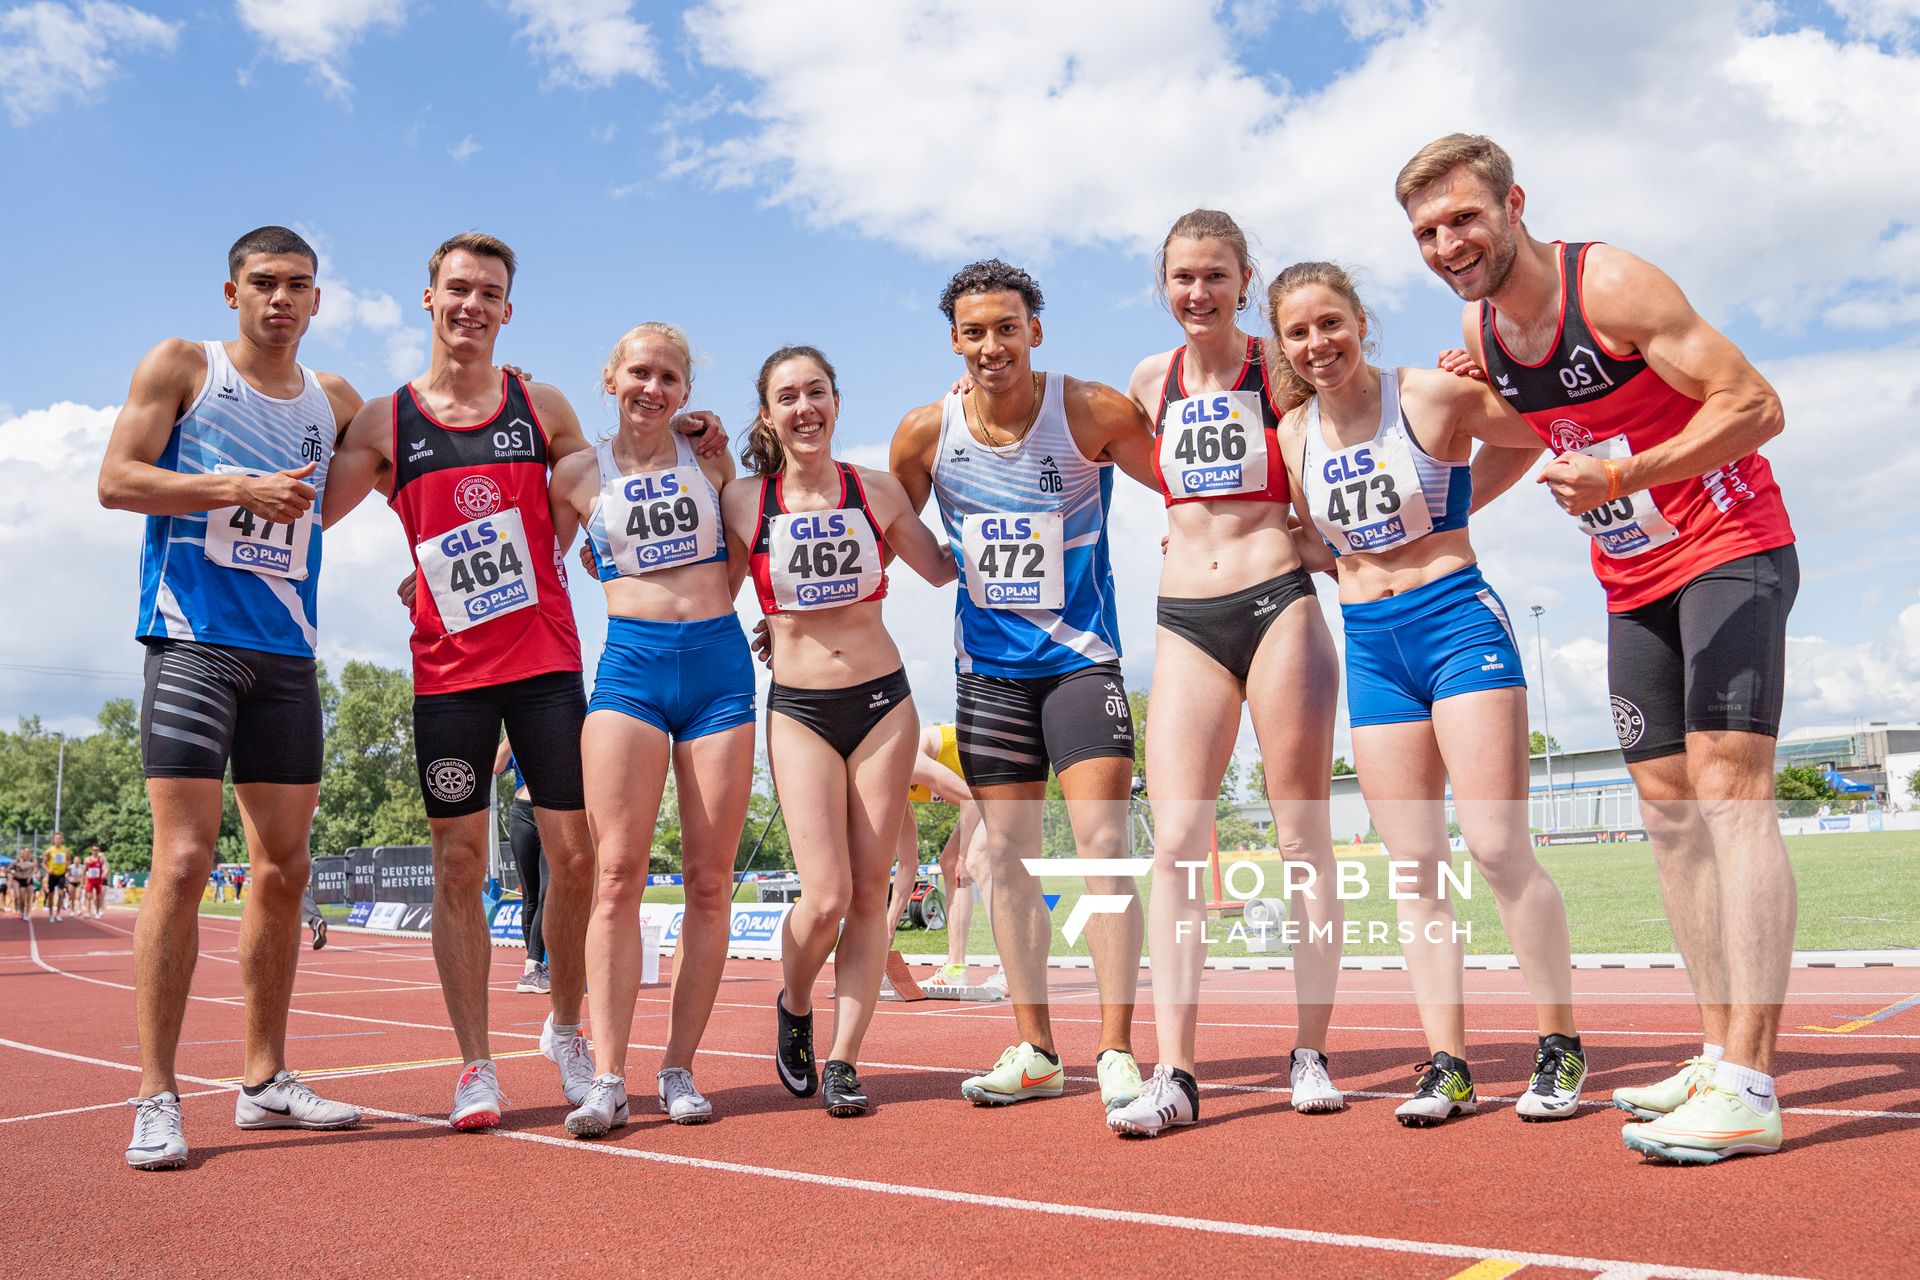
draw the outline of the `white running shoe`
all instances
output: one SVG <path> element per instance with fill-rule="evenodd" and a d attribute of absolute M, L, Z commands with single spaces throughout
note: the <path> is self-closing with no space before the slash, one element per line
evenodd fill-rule
<path fill-rule="evenodd" d="M 984 987 L 995 989 L 1003 993 L 1008 992 L 1008 978 L 1003 966 L 981 984 Z"/>
<path fill-rule="evenodd" d="M 624 1127 L 629 1123 L 629 1104 L 624 1078 L 618 1075 L 608 1074 L 594 1077 L 578 1107 L 567 1115 L 564 1125 L 569 1133 L 579 1138 L 596 1138 L 604 1136 L 610 1129 Z"/>
<path fill-rule="evenodd" d="M 658 1100 L 662 1111 L 674 1122 L 680 1124 L 696 1124 L 708 1122 L 713 1116 L 712 1104 L 697 1090 L 689 1068 L 662 1068 L 657 1077 Z"/>
<path fill-rule="evenodd" d="M 469 1064 L 464 1068 L 457 1086 L 450 1122 L 455 1130 L 475 1130 L 499 1125 L 506 1100 L 499 1087 L 493 1062 L 489 1060 L 480 1060 Z"/>
<path fill-rule="evenodd" d="M 136 1108 L 133 1137 L 126 1151 L 126 1162 L 134 1169 L 153 1171 L 180 1168 L 186 1164 L 188 1149 L 184 1136 L 179 1099 L 174 1092 L 164 1091 L 150 1097 L 129 1099 L 128 1104 Z"/>
<path fill-rule="evenodd" d="M 578 1108 L 596 1079 L 590 1044 L 583 1032 L 576 1030 L 570 1038 L 562 1039 L 555 1034 L 553 1017 L 550 1012 L 543 1026 L 539 1040 L 540 1052 L 558 1066 L 565 1100 Z"/>
<path fill-rule="evenodd" d="M 1166 1128 L 1194 1124 L 1197 1120 L 1197 1103 L 1174 1078 L 1170 1066 L 1160 1063 L 1145 1083 L 1136 1099 L 1109 1112 L 1107 1116 L 1109 1130 L 1124 1136 L 1155 1136 Z"/>
<path fill-rule="evenodd" d="M 1327 1069 L 1329 1061 L 1324 1054 L 1310 1049 L 1296 1048 L 1292 1051 L 1290 1068 L 1291 1104 L 1295 1111 L 1311 1114 L 1338 1112 L 1345 1109 L 1346 1103 L 1343 1094 L 1332 1082 Z"/>
<path fill-rule="evenodd" d="M 350 1127 L 361 1120 L 361 1111 L 349 1105 L 322 1099 L 293 1073 L 283 1069 L 258 1093 L 250 1095 L 243 1090 L 237 1095 L 235 1124 L 242 1129 L 290 1128 L 328 1130 Z"/>

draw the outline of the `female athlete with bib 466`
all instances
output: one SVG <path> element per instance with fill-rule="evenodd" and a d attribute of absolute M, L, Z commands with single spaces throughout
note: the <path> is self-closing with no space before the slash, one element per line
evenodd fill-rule
<path fill-rule="evenodd" d="M 778 1076 L 796 1097 L 822 1090 L 825 1107 L 834 1116 L 862 1115 L 870 1106 L 854 1071 L 859 1047 L 874 1010 L 893 923 L 887 916 L 891 873 L 920 731 L 900 657 L 882 621 L 886 557 L 893 552 L 935 586 L 952 581 L 956 571 L 944 549 L 913 511 L 900 484 L 886 473 L 836 462 L 830 448 L 841 402 L 833 367 L 816 348 L 789 345 L 768 356 L 757 377 L 759 412 L 741 456 L 759 482 L 731 484 L 721 498 L 726 527 L 733 540 L 751 548 L 751 569 L 772 640 L 773 681 L 768 700 L 768 750 L 804 892 L 783 925 L 783 991 L 776 1002 Z M 812 987 L 830 952 L 837 958 L 833 1049 L 822 1073 L 815 1070 L 812 1042 Z"/>
<path fill-rule="evenodd" d="M 1161 1062 L 1137 1100 L 1107 1116 L 1116 1133 L 1149 1135 L 1196 1120 L 1195 1045 L 1199 993 L 1206 951 L 1204 902 L 1187 867 L 1207 859 L 1218 794 L 1246 702 L 1261 751 L 1278 847 L 1288 859 L 1311 864 L 1322 886 L 1335 881 L 1328 808 L 1339 675 L 1338 657 L 1288 525 L 1291 493 L 1276 434 L 1291 386 L 1271 391 L 1263 344 L 1236 323 L 1253 287 L 1253 264 L 1243 232 L 1228 214 L 1199 208 L 1175 221 L 1159 251 L 1160 285 L 1185 338 L 1184 346 L 1143 359 L 1132 375 L 1128 394 L 1155 425 L 1155 466 L 1168 510 L 1169 537 L 1162 572 L 1152 690 L 1159 713 L 1147 721 L 1146 776 L 1155 816 L 1155 861 L 1149 935 Z M 1293 917 L 1305 926 L 1293 946 L 1300 1026 L 1290 1065 L 1291 1103 L 1302 1113 L 1338 1111 L 1346 1102 L 1327 1074 L 1326 1040 L 1341 957 L 1342 904 L 1334 893 L 1295 894 Z"/>
<path fill-rule="evenodd" d="M 563 549 L 583 522 L 609 610 L 609 627 L 582 733 L 586 809 L 597 849 L 597 895 L 586 938 L 588 996 L 595 1033 L 596 1079 L 566 1125 L 577 1137 L 598 1137 L 629 1119 L 625 1066 L 641 969 L 640 908 L 667 767 L 674 767 L 682 826 L 686 912 L 674 968 L 668 1040 L 657 1082 L 660 1107 L 678 1124 L 710 1120 L 713 1108 L 692 1083 L 691 1063 L 719 990 L 729 933 L 732 866 L 751 790 L 755 676 L 732 600 L 747 570 L 744 547 L 727 548 L 720 520 L 719 493 L 734 473 L 729 456 L 700 457 L 673 425 L 691 390 L 690 352 L 684 335 L 669 325 L 649 321 L 625 333 L 610 354 L 602 379 L 620 414 L 614 436 L 558 462 L 549 491 L 557 541 Z"/>
<path fill-rule="evenodd" d="M 1269 287 L 1269 315 L 1291 378 L 1307 401 L 1282 424 L 1282 444 L 1296 493 L 1336 559 L 1346 643 L 1349 712 L 1361 789 L 1376 827 L 1395 860 L 1418 863 L 1417 897 L 1398 902 L 1403 946 L 1430 1052 L 1416 1094 L 1395 1112 L 1402 1124 L 1423 1128 L 1476 1109 L 1476 1097 L 1465 1055 L 1461 948 L 1438 869 L 1450 856 L 1443 797 L 1450 777 L 1455 810 L 1473 862 L 1490 887 L 1538 1013 L 1539 1043 L 1530 1084 L 1516 1107 L 1523 1120 L 1556 1120 L 1575 1114 L 1586 1066 L 1572 1014 L 1569 942 L 1562 896 L 1534 854 L 1527 821 L 1528 733 L 1524 674 L 1505 609 L 1479 571 L 1468 536 L 1471 441 L 1531 449 L 1530 432 L 1507 413 L 1486 385 L 1436 370 L 1375 368 L 1365 360 L 1367 313 L 1347 272 L 1328 262 L 1290 265 Z"/>

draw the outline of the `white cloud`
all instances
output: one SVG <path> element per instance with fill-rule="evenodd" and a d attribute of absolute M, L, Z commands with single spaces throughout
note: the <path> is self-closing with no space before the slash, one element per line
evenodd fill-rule
<path fill-rule="evenodd" d="M 1676 8 L 1649 0 L 1617 6 L 1606 23 L 1526 0 L 1446 0 L 1423 7 L 1355 0 L 1340 6 L 1351 28 L 1373 37 L 1359 63 L 1321 90 L 1302 95 L 1238 62 L 1231 21 L 1260 17 L 1259 5 L 1222 11 L 1208 0 L 1082 0 L 991 12 L 955 4 L 815 9 L 767 0 L 709 0 L 685 18 L 699 58 L 747 80 L 748 93 L 724 111 L 675 119 L 669 147 L 678 172 L 723 186 L 753 186 L 821 226 L 843 226 L 940 258 L 988 248 L 1028 254 L 1080 243 L 1150 249 L 1172 216 L 1198 202 L 1232 210 L 1283 256 L 1336 257 L 1365 267 L 1389 301 L 1415 281 L 1434 291 L 1391 195 L 1392 176 L 1417 147 L 1448 127 L 1488 132 L 1514 152 L 1536 231 L 1613 239 L 1659 262 L 1685 262 L 1682 282 L 1710 316 L 1743 307 L 1776 328 L 1793 329 L 1857 290 L 1915 290 L 1920 274 L 1896 231 L 1912 216 L 1911 174 L 1920 170 L 1920 132 L 1908 127 L 1920 89 L 1920 57 L 1811 30 L 1752 29 L 1753 8 L 1732 0 Z"/>
<path fill-rule="evenodd" d="M 1904 47 L 1910 45 L 1915 32 L 1920 29 L 1920 0 L 1829 0 L 1831 8 L 1840 16 L 1850 32 L 1871 39 L 1894 41 Z"/>
<path fill-rule="evenodd" d="M 1790 637 L 1788 650 L 1788 704 L 1784 722 L 1787 727 L 1859 718 L 1911 722 L 1920 718 L 1920 604 L 1911 604 L 1900 612 L 1891 630 L 1859 644 L 1836 643 L 1815 635 Z"/>
<path fill-rule="evenodd" d="M 457 162 L 464 162 L 483 148 L 471 135 L 467 135 L 448 152 L 449 156 Z"/>
<path fill-rule="evenodd" d="M 401 381 L 418 373 L 426 361 L 427 335 L 421 328 L 406 326 L 402 305 L 388 293 L 362 294 L 345 281 L 327 273 L 326 252 L 322 247 L 321 308 L 309 332 L 309 339 L 339 351 L 358 352 L 360 335 L 372 335 L 380 344 L 380 366 L 384 375 Z"/>
<path fill-rule="evenodd" d="M 154 48 L 173 49 L 182 24 L 163 20 L 129 5 L 91 0 L 78 6 L 41 0 L 0 12 L 0 97 L 16 127 L 57 108 L 65 100 L 82 100 L 100 90 L 118 69 L 113 54 Z"/>
<path fill-rule="evenodd" d="M 405 19 L 406 0 L 236 0 L 235 8 L 240 21 L 265 43 L 270 53 L 281 61 L 310 66 L 335 95 L 344 97 L 351 88 L 339 65 L 350 46 L 375 24 L 398 27 Z"/>
<path fill-rule="evenodd" d="M 648 25 L 633 19 L 631 0 L 508 0 L 507 10 L 522 22 L 519 34 L 551 65 L 550 80 L 582 87 L 607 87 L 626 75 L 658 83 L 660 79 L 659 58 Z"/>

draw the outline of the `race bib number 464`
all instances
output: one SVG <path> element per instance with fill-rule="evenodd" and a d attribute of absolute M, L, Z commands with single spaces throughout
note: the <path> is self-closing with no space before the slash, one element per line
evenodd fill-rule
<path fill-rule="evenodd" d="M 989 514 L 969 514 L 962 517 L 962 548 L 969 599 L 977 607 L 992 609 L 1028 609 L 1059 610 L 1065 606 L 1065 587 L 1062 519 L 1059 513 Z"/>
<path fill-rule="evenodd" d="M 418 544 L 415 548 L 421 579 L 450 635 L 538 603 L 537 586 L 528 556 L 527 538 L 519 510 L 511 508 L 467 523 Z"/>
<path fill-rule="evenodd" d="M 208 511 L 204 550 L 207 559 L 218 566 L 301 582 L 308 576 L 308 547 L 313 525 L 314 507 L 291 522 L 276 522 L 256 515 L 245 507 L 236 505 Z M 223 473 L 257 476 L 269 473 L 236 467 L 221 467 Z"/>

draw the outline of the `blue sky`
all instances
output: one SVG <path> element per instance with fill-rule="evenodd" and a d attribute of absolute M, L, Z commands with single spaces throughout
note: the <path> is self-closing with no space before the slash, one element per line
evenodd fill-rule
<path fill-rule="evenodd" d="M 1061 4 L 990 14 L 952 3 L 818 6 L 721 0 L 680 9 L 615 1 L 373 4 L 366 0 L 129 5 L 0 2 L 0 149 L 11 194 L 0 202 L 10 304 L 0 311 L 0 588 L 27 625 L 0 639 L 0 720 L 30 713 L 81 731 L 104 696 L 134 693 L 137 522 L 92 505 L 92 468 L 135 361 L 158 338 L 230 336 L 219 289 L 230 239 L 263 221 L 294 224 L 322 247 L 322 316 L 302 356 L 377 395 L 424 366 L 423 259 L 445 234 L 475 226 L 508 238 L 523 260 L 501 353 L 566 390 L 591 430 L 611 422 L 595 378 L 612 338 L 641 318 L 683 325 L 700 355 L 695 399 L 743 425 L 760 357 L 789 340 L 820 344 L 841 367 L 843 449 L 874 463 L 903 411 L 937 396 L 957 369 L 934 299 L 953 267 L 990 251 L 1030 264 L 1049 297 L 1041 365 L 1115 383 L 1178 334 L 1151 296 L 1150 253 L 1174 214 L 1213 203 L 1242 218 L 1265 265 L 1328 256 L 1356 265 L 1381 319 L 1381 360 L 1423 364 L 1457 335 L 1457 304 L 1420 264 L 1390 191 L 1394 169 L 1421 141 L 1453 127 L 1492 133 L 1514 152 L 1536 234 L 1615 240 L 1661 263 L 1777 382 L 1790 431 L 1771 448 L 1799 534 L 1807 581 L 1794 616 L 1788 728 L 1920 717 L 1920 543 L 1906 522 L 1920 462 L 1905 437 L 1920 395 L 1920 231 L 1913 226 L 1920 143 L 1906 124 L 1920 89 L 1913 2 L 1618 4 L 1596 25 L 1517 0 Z M 1555 733 L 1571 747 L 1606 741 L 1603 617 L 1579 536 L 1530 485 L 1505 498 L 1475 527 L 1489 576 L 1517 615 L 1545 604 Z M 321 655 L 405 662 L 405 622 L 385 592 L 407 563 L 396 520 L 374 505 L 330 535 Z M 1149 673 L 1160 506 L 1123 483 L 1115 536 L 1130 679 Z M 952 709 L 947 595 L 905 583 L 891 611 L 925 715 Z M 575 580 L 590 669 L 602 629 L 598 588 Z"/>

